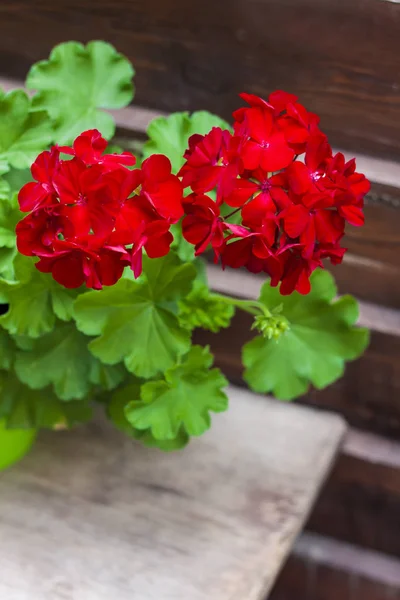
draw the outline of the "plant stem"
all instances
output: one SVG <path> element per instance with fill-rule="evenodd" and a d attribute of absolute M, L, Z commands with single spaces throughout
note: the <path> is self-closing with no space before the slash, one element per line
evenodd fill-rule
<path fill-rule="evenodd" d="M 221 294 L 214 294 L 220 301 L 225 302 L 242 310 L 255 316 L 262 314 L 268 317 L 272 316 L 270 312 L 265 305 L 258 301 L 254 300 L 243 300 Z"/>
<path fill-rule="evenodd" d="M 238 212 L 242 209 L 244 205 L 242 206 L 241 206 L 234 210 L 223 218 L 226 220 Z"/>

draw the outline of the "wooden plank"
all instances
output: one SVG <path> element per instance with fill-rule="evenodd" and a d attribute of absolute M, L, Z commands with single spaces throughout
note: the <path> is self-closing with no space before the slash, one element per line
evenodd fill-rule
<path fill-rule="evenodd" d="M 400 524 L 400 443 L 367 433 L 351 430 L 347 436 L 342 451 L 310 517 L 307 527 L 312 531 L 367 548 L 400 557 L 400 542 L 399 538 Z"/>
<path fill-rule="evenodd" d="M 400 600 L 400 562 L 379 553 L 372 552 L 346 544 L 342 544 L 328 538 L 307 534 L 303 534 L 298 541 L 270 596 L 269 600 L 343 600 Z"/>
<path fill-rule="evenodd" d="M 237 104 L 236 93 L 245 90 L 263 95 L 276 88 L 283 88 L 299 94 L 308 107 L 321 115 L 323 126 L 337 145 L 370 152 L 381 152 L 391 157 L 400 157 L 399 59 L 400 11 L 399 3 L 386 0 L 329 1 L 305 0 L 239 0 L 233 4 L 227 0 L 195 2 L 183 0 L 88 0 L 84 3 L 74 0 L 43 0 L 39 2 L 3 0 L 0 10 L 0 71 L 23 78 L 32 61 L 45 58 L 54 44 L 69 39 L 86 40 L 102 38 L 111 42 L 131 58 L 137 70 L 137 101 L 142 104 L 167 110 L 205 108 L 227 116 Z"/>
<path fill-rule="evenodd" d="M 307 515 L 332 462 L 345 430 L 341 417 L 263 399 L 232 387 L 229 391 L 231 403 L 229 412 L 214 419 L 212 430 L 181 452 L 169 454 L 143 448 L 100 421 L 70 432 L 42 434 L 32 453 L 17 467 L 1 474 L 0 517 L 0 554 L 2 558 L 0 598 L 23 600 L 58 600 L 77 597 L 87 600 L 117 599 L 198 600 L 261 600 L 269 590 Z"/>

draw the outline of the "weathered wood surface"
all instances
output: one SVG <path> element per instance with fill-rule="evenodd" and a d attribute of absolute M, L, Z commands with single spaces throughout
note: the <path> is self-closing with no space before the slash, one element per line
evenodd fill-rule
<path fill-rule="evenodd" d="M 323 125 L 337 145 L 400 157 L 399 59 L 400 5 L 386 0 L 321 0 L 205 0 L 201 1 L 171 0 L 55 0 L 3 0 L 0 9 L 0 70 L 7 74 L 23 77 L 32 61 L 45 58 L 54 44 L 70 39 L 83 41 L 102 38 L 113 43 L 132 60 L 137 70 L 137 99 L 140 104 L 168 110 L 206 108 L 227 116 L 237 104 L 236 94 L 243 90 L 264 95 L 278 87 L 299 94 L 306 105 L 321 115 Z"/>
<path fill-rule="evenodd" d="M 180 453 L 166 454 L 141 447 L 103 423 L 95 423 L 67 433 L 51 433 L 41 436 L 33 452 L 18 466 L 0 475 L 0 550 L 1 562 L 0 597 L 9 600 L 134 600 L 178 600 L 261 600 L 269 590 L 311 507 L 321 484 L 328 472 L 346 427 L 340 417 L 262 399 L 247 392 L 230 388 L 230 411 L 214 419 L 212 431 Z"/>

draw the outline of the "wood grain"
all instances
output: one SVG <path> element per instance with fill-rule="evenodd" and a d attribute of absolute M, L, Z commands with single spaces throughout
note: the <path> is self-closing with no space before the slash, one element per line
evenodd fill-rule
<path fill-rule="evenodd" d="M 184 0 L 88 0 L 83 3 L 77 0 L 3 0 L 0 9 L 0 72 L 23 77 L 33 61 L 45 58 L 56 43 L 70 39 L 82 40 L 104 39 L 113 43 L 132 60 L 137 70 L 137 99 L 140 104 L 166 110 L 206 108 L 227 117 L 237 104 L 237 93 L 243 90 L 265 95 L 277 87 L 298 93 L 308 107 L 321 115 L 322 125 L 335 144 L 366 152 L 381 152 L 391 157 L 400 157 L 400 107 L 399 103 L 400 71 L 399 47 L 400 25 L 400 5 L 386 0 L 336 0 L 253 0 L 188 2 Z"/>
<path fill-rule="evenodd" d="M 0 548 L 1 562 L 0 597 L 9 600 L 105 600 L 115 596 L 119 600 L 176 600 L 180 598 L 195 600 L 261 600 L 270 588 L 309 512 L 321 484 L 328 472 L 345 430 L 341 417 L 263 399 L 232 387 L 229 392 L 231 404 L 229 412 L 215 418 L 211 431 L 184 451 L 172 454 L 142 448 L 103 423 L 95 423 L 68 433 L 43 434 L 32 453 L 17 467 L 0 475 Z"/>

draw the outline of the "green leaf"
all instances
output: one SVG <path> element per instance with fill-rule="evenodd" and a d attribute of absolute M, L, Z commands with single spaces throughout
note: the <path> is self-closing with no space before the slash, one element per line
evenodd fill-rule
<path fill-rule="evenodd" d="M 150 430 L 140 430 L 133 427 L 129 422 L 125 413 L 127 405 L 131 402 L 132 398 L 140 398 L 140 383 L 133 383 L 115 392 L 112 397 L 107 407 L 107 412 L 108 416 L 115 426 L 127 435 L 140 442 L 144 445 L 150 447 L 156 447 L 164 451 L 173 451 L 184 447 L 189 442 L 189 437 L 181 427 L 180 431 L 174 440 L 157 440 L 152 434 Z"/>
<path fill-rule="evenodd" d="M 182 221 L 172 225 L 170 230 L 174 238 L 171 247 L 177 254 L 180 259 L 184 262 L 192 262 L 196 259 L 195 254 L 194 246 L 186 241 L 183 236 L 182 231 Z"/>
<path fill-rule="evenodd" d="M 3 201 L 7 201 L 9 198 L 11 191 L 11 187 L 9 183 L 5 178 L 6 177 L 0 177 L 0 200 Z"/>
<path fill-rule="evenodd" d="M 65 289 L 52 279 L 51 275 L 41 273 L 35 268 L 33 259 L 20 255 L 16 255 L 14 262 L 16 281 L 0 280 L 0 294 L 9 305 L 9 311 L 0 317 L 0 324 L 11 334 L 36 338 L 52 330 L 56 321 L 56 317 L 67 322 L 72 318 L 73 303 L 79 291 Z"/>
<path fill-rule="evenodd" d="M 191 114 L 187 112 L 180 112 L 174 113 L 166 117 L 158 117 L 152 120 L 147 130 L 148 140 L 144 145 L 143 150 L 143 157 L 146 158 L 155 153 L 161 153 L 166 155 L 170 159 L 172 166 L 172 172 L 176 174 L 184 163 L 183 155 L 188 147 L 188 140 L 190 136 L 197 133 L 203 135 L 207 133 L 214 127 L 219 127 L 223 129 L 231 129 L 230 125 L 221 118 L 206 111 L 199 111 Z"/>
<path fill-rule="evenodd" d="M 27 89 L 38 90 L 33 99 L 34 108 L 48 110 L 55 123 L 55 141 L 60 144 L 68 144 L 82 131 L 93 128 L 99 129 L 106 138 L 110 139 L 115 131 L 115 124 L 111 115 L 98 109 L 119 109 L 129 104 L 133 97 L 133 87 L 132 80 L 134 70 L 130 62 L 115 50 L 113 46 L 102 41 L 93 41 L 84 46 L 76 41 L 59 44 L 52 51 L 49 58 L 32 66 L 27 79 Z"/>
<path fill-rule="evenodd" d="M 90 381 L 94 384 L 101 387 L 104 390 L 109 391 L 115 389 L 120 384 L 121 384 L 128 375 L 123 364 L 111 365 L 105 365 L 95 359 L 92 363 L 90 374 Z"/>
<path fill-rule="evenodd" d="M 36 111 L 32 110 L 31 100 L 23 90 L 15 90 L 5 93 L 0 89 L 0 172 L 4 173 L 8 171 L 10 166 L 19 169 L 24 169 L 30 166 L 38 154 L 50 144 L 53 136 L 52 126 L 48 115 L 45 110 Z"/>
<path fill-rule="evenodd" d="M 158 440 L 172 440 L 181 434 L 182 429 L 190 436 L 199 436 L 209 428 L 211 423 L 209 412 L 221 412 L 227 410 L 228 400 L 223 388 L 227 385 L 227 381 L 218 369 L 210 369 L 213 359 L 208 349 L 197 346 L 193 346 L 182 362 L 167 370 L 165 374 L 165 379 L 149 382 L 141 386 L 140 399 L 133 397 L 126 409 L 126 417 L 133 427 L 140 430 L 150 430 L 154 438 Z"/>
<path fill-rule="evenodd" d="M 0 276 L 6 279 L 14 279 L 15 275 L 13 262 L 17 253 L 16 244 L 16 235 L 15 231 L 16 225 L 21 218 L 21 213 L 18 206 L 16 194 L 9 198 L 0 198 Z"/>
<path fill-rule="evenodd" d="M 12 249 L 16 247 L 16 236 L 15 229 L 18 222 L 22 216 L 18 206 L 16 195 L 15 195 L 10 199 L 0 199 L 0 248 L 7 248 Z"/>
<path fill-rule="evenodd" d="M 87 402 L 78 401 L 65 403 L 58 400 L 52 391 L 48 389 L 40 391 L 33 390 L 26 386 L 12 373 L 0 372 L 0 418 L 4 418 L 9 428 L 49 428 L 54 429 L 70 427 L 76 424 L 88 421 L 91 417 L 91 409 Z"/>
<path fill-rule="evenodd" d="M 9 370 L 12 366 L 14 359 L 16 347 L 14 341 L 4 329 L 0 329 L 0 369 L 5 370 Z"/>
<path fill-rule="evenodd" d="M 90 378 L 95 360 L 87 348 L 88 339 L 76 329 L 75 324 L 59 324 L 52 332 L 45 335 L 33 342 L 30 350 L 16 352 L 15 370 L 21 381 L 33 389 L 43 389 L 51 384 L 59 398 L 66 401 L 85 398 L 91 387 L 91 382 Z"/>
<path fill-rule="evenodd" d="M 4 193 L 3 198 L 8 199 L 11 194 L 18 193 L 21 188 L 28 182 L 32 181 L 32 177 L 31 172 L 29 167 L 25 169 L 11 169 L 6 173 L 5 173 L 0 181 L 1 186 L 4 188 Z M 20 219 L 23 215 L 20 211 Z M 6 189 L 8 189 L 8 192 L 6 196 Z M 16 203 L 17 208 L 19 203 Z"/>
<path fill-rule="evenodd" d="M 74 312 L 78 328 L 87 335 L 99 335 L 89 345 L 91 352 L 105 364 L 116 364 L 123 360 L 128 371 L 139 377 L 148 378 L 172 366 L 178 357 L 188 351 L 190 343 L 190 334 L 180 326 L 177 317 L 177 300 L 189 292 L 196 273 L 194 265 L 182 264 L 176 256 L 171 253 L 165 257 L 158 259 L 144 259 L 144 273 L 138 281 L 123 278 L 113 287 L 87 293 L 76 300 Z"/>
<path fill-rule="evenodd" d="M 310 383 L 320 390 L 343 375 L 345 361 L 355 359 L 365 350 L 369 340 L 368 330 L 354 326 L 358 317 L 358 308 L 356 300 L 350 296 L 344 296 L 334 301 L 337 292 L 333 278 L 327 271 L 317 270 L 312 276 L 312 291 L 306 296 L 302 296 L 296 292 L 289 296 L 281 296 L 277 288 L 271 288 L 268 282 L 262 288 L 260 300 L 270 309 L 282 304 L 282 311 L 289 322 L 289 328 L 277 341 L 258 336 L 246 344 L 243 349 L 244 377 L 252 389 L 258 392 L 272 392 L 277 398 L 289 400 L 306 393 Z"/>
<path fill-rule="evenodd" d="M 235 311 L 233 306 L 220 300 L 219 296 L 210 292 L 208 286 L 198 281 L 196 281 L 191 292 L 179 302 L 179 321 L 181 326 L 191 330 L 195 328 L 202 328 L 217 333 L 220 329 L 229 327 L 230 323 Z"/>

